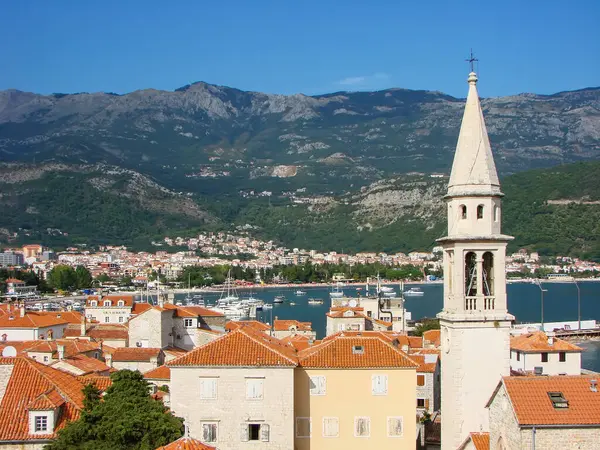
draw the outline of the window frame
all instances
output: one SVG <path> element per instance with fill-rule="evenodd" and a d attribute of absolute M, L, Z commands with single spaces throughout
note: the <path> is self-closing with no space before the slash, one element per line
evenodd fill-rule
<path fill-rule="evenodd" d="M 387 435 L 388 438 L 400 438 L 404 437 L 404 423 L 403 416 L 388 416 L 386 421 Z M 401 428 L 402 432 L 398 435 L 390 433 L 390 420 L 399 420 L 401 424 Z"/>
<path fill-rule="evenodd" d="M 417 373 L 417 386 L 420 387 L 425 387 L 426 385 L 426 379 L 425 374 L 421 374 Z M 420 384 L 420 380 L 422 380 L 422 384 Z"/>
<path fill-rule="evenodd" d="M 305 438 L 311 438 L 312 436 L 312 418 L 310 417 L 296 417 L 295 428 L 295 434 L 296 438 L 302 439 Z M 300 430 L 299 423 L 301 421 L 308 421 L 308 435 L 300 435 L 299 430 Z"/>
<path fill-rule="evenodd" d="M 421 409 L 425 409 L 426 408 L 425 403 L 426 398 L 417 398 L 417 408 Z M 422 405 L 419 404 L 420 401 L 422 401 Z"/>
<path fill-rule="evenodd" d="M 314 376 L 309 376 L 309 392 L 310 396 L 324 396 L 326 395 L 327 387 L 326 376 L 324 375 L 312 375 Z M 314 391 L 313 393 L 313 388 L 311 387 L 311 383 L 315 385 L 316 387 L 320 387 L 320 383 L 316 383 L 312 380 L 317 378 L 323 380 L 322 387 L 322 392 L 320 391 Z"/>
<path fill-rule="evenodd" d="M 111 307 L 112 305 L 112 304 L 111 300 L 106 300 L 104 301 L 103 302 L 103 307 Z"/>
<path fill-rule="evenodd" d="M 542 352 L 541 355 L 541 361 L 542 363 L 546 363 L 549 362 L 549 356 L 548 352 Z"/>
<path fill-rule="evenodd" d="M 384 396 L 388 395 L 388 375 L 386 374 L 376 374 L 371 376 L 371 385 L 372 395 L 375 396 Z M 384 383 L 384 387 L 383 391 L 376 391 L 375 388 L 375 380 L 376 378 L 380 378 L 383 377 Z"/>
<path fill-rule="evenodd" d="M 248 423 L 248 441 L 261 441 L 261 428 L 262 424 L 258 423 Z M 258 427 L 257 430 L 257 437 L 256 439 L 252 439 L 252 427 Z"/>
<path fill-rule="evenodd" d="M 566 362 L 566 352 L 559 352 L 559 362 Z"/>
<path fill-rule="evenodd" d="M 370 438 L 370 433 L 371 429 L 370 424 L 370 417 L 368 416 L 355 416 L 354 421 L 354 437 L 359 438 Z M 365 435 L 358 435 L 357 433 L 357 429 L 358 421 L 361 420 L 366 420 L 367 426 L 367 434 Z"/>
<path fill-rule="evenodd" d="M 516 353 L 516 361 L 520 361 L 520 354 L 522 354 L 518 351 L 514 352 Z"/>
<path fill-rule="evenodd" d="M 194 326 L 193 318 L 184 318 L 184 328 L 193 328 Z"/>
<path fill-rule="evenodd" d="M 483 204 L 478 204 L 476 214 L 477 220 L 480 220 L 484 219 L 484 206 Z"/>
<path fill-rule="evenodd" d="M 46 415 L 41 415 L 39 416 L 34 416 L 34 432 L 37 433 L 48 432 L 49 430 L 48 425 L 49 427 L 49 423 L 48 416 Z M 43 429 L 42 427 L 43 424 Z"/>
<path fill-rule="evenodd" d="M 253 401 L 260 401 L 264 400 L 264 387 L 265 383 L 264 382 L 265 378 L 263 377 L 246 377 L 245 380 L 246 393 L 245 396 L 246 400 Z M 258 397 L 251 397 L 247 394 L 249 393 L 248 389 L 249 385 L 249 382 L 257 382 L 255 381 L 260 381 L 260 396 Z"/>
<path fill-rule="evenodd" d="M 201 421 L 202 437 L 202 442 L 210 443 L 214 443 L 218 442 L 219 432 L 219 425 L 217 421 Z M 215 429 L 214 434 L 214 440 L 207 440 L 204 433 L 204 427 L 206 426 L 214 426 Z"/>
<path fill-rule="evenodd" d="M 104 323 L 110 323 L 110 316 L 105 316 L 104 319 Z"/>
<path fill-rule="evenodd" d="M 199 396 L 200 400 L 206 400 L 210 401 L 219 399 L 218 398 L 218 377 L 199 377 Z M 204 383 L 208 381 L 211 380 L 214 384 L 214 396 L 212 397 L 207 397 L 203 396 L 204 394 Z"/>
<path fill-rule="evenodd" d="M 322 434 L 323 438 L 339 438 L 339 417 L 328 416 L 324 416 L 322 419 Z M 337 427 L 337 431 L 335 435 L 327 435 L 325 431 L 326 429 L 326 425 L 325 427 L 326 420 L 335 420 Z"/>

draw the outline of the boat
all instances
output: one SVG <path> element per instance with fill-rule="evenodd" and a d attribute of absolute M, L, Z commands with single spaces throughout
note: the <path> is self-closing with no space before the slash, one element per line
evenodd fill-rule
<path fill-rule="evenodd" d="M 319 305 L 324 303 L 325 302 L 321 299 L 313 298 L 309 298 L 308 303 L 310 305 Z"/>
<path fill-rule="evenodd" d="M 344 293 L 342 289 L 340 289 L 341 283 L 337 283 L 335 288 L 330 292 L 330 297 L 333 298 L 340 298 L 344 297 Z"/>
<path fill-rule="evenodd" d="M 285 300 L 285 296 L 281 295 L 279 295 L 274 297 L 273 303 L 283 303 Z"/>
<path fill-rule="evenodd" d="M 383 296 L 386 297 L 396 297 L 397 295 L 396 291 L 390 290 L 392 291 L 383 291 Z"/>
<path fill-rule="evenodd" d="M 409 290 L 405 291 L 404 292 L 404 296 L 423 296 L 424 294 L 424 292 L 418 288 L 410 288 Z"/>
<path fill-rule="evenodd" d="M 290 306 L 294 306 L 297 304 L 294 302 L 290 302 L 289 304 Z"/>
<path fill-rule="evenodd" d="M 380 291 L 384 293 L 389 292 L 394 292 L 394 289 L 392 287 L 382 286 L 380 287 Z"/>
<path fill-rule="evenodd" d="M 273 307 L 273 305 L 269 303 L 265 303 L 262 307 L 263 310 L 272 309 Z"/>
<path fill-rule="evenodd" d="M 239 302 L 239 297 L 236 292 L 235 287 L 232 286 L 233 284 L 231 276 L 231 269 L 229 269 L 227 277 L 225 283 L 225 287 L 226 289 L 222 292 L 217 304 L 220 304 L 224 306 L 229 304 Z"/>
<path fill-rule="evenodd" d="M 306 295 L 306 291 L 300 290 L 296 290 L 295 293 L 295 295 L 299 296 Z"/>
<path fill-rule="evenodd" d="M 199 294 L 197 294 L 192 297 L 192 303 L 198 306 L 204 307 L 205 306 L 205 302 L 203 296 Z"/>

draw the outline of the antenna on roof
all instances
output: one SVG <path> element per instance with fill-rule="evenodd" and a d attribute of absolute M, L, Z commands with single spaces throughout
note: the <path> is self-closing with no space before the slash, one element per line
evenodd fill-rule
<path fill-rule="evenodd" d="M 471 63 L 470 64 L 470 71 L 473 72 L 474 72 L 474 62 L 479 61 L 477 58 L 475 58 L 471 47 L 469 58 L 464 61 Z"/>

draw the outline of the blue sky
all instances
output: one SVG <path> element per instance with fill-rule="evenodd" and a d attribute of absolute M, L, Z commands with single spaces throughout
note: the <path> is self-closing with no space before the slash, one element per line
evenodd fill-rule
<path fill-rule="evenodd" d="M 119 0 L 5 0 L 0 3 L 0 89 L 14 88 L 41 93 L 106 91 L 124 93 L 143 88 L 172 89 L 200 80 L 242 89 L 285 94 L 299 93 L 314 94 L 345 90 L 370 90 L 391 87 L 437 90 L 457 96 L 466 96 L 467 55 L 471 46 L 479 60 L 480 92 L 484 97 L 530 92 L 545 94 L 600 85 L 600 0 L 502 0 L 481 2 L 457 0 L 392 1 L 374 0 L 283 0 L 157 1 Z"/>

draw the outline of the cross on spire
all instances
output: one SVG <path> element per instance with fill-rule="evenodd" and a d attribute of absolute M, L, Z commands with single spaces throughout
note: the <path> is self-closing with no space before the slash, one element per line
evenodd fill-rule
<path fill-rule="evenodd" d="M 469 59 L 464 60 L 470 63 L 471 72 L 474 72 L 474 62 L 479 61 L 476 57 L 475 59 L 473 52 L 471 48 Z"/>

